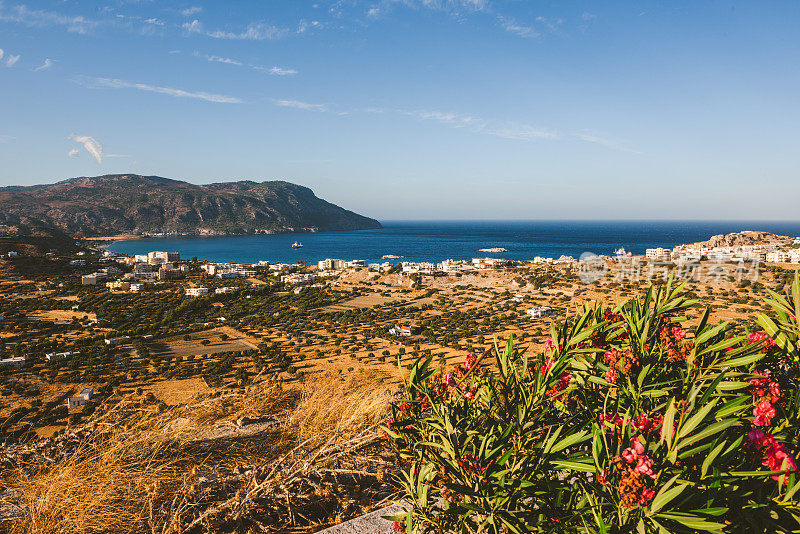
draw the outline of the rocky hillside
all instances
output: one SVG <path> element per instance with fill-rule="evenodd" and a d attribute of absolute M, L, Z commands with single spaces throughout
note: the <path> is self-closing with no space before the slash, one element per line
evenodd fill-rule
<path fill-rule="evenodd" d="M 763 245 L 768 244 L 773 244 L 781 246 L 785 246 L 792 243 L 794 239 L 788 236 L 784 236 L 762 231 L 751 231 L 753 230 L 727 234 L 722 234 L 713 236 L 708 240 L 696 244 L 709 247 L 729 247 L 753 245 L 759 244 Z"/>
<path fill-rule="evenodd" d="M 255 182 L 251 181 L 226 182 L 200 185 L 154 176 L 127 175 L 72 178 L 53 184 L 30 186 L 13 186 L 0 188 L 0 228 L 53 228 L 72 235 L 89 237 L 130 233 L 170 233 L 207 235 L 352 230 L 380 228 L 380 222 L 344 209 L 319 198 L 309 188 L 282 181 Z"/>

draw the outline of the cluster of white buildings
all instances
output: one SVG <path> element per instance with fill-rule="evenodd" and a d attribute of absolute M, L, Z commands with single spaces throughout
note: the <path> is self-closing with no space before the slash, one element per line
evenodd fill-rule
<path fill-rule="evenodd" d="M 531 318 L 540 318 L 554 313 L 554 308 L 547 306 L 538 306 L 530 308 L 525 312 Z"/>
<path fill-rule="evenodd" d="M 307 273 L 292 273 L 285 275 L 281 276 L 281 282 L 293 284 L 302 283 L 314 280 L 317 277 L 313 274 Z"/>
<path fill-rule="evenodd" d="M 162 265 L 168 263 L 176 263 L 180 262 L 180 254 L 177 252 L 151 251 L 146 254 L 134 255 L 133 259 L 133 263 L 145 263 L 151 265 Z"/>
<path fill-rule="evenodd" d="M 338 271 L 346 269 L 353 269 L 367 267 L 366 260 L 351 260 L 347 261 L 339 259 L 328 258 L 318 262 L 318 269 L 321 271 L 332 271 L 330 270 Z"/>
<path fill-rule="evenodd" d="M 257 271 L 252 266 L 248 266 L 236 263 L 208 263 L 201 266 L 201 269 L 208 273 L 210 276 L 214 276 L 217 278 L 248 278 L 256 275 Z"/>
<path fill-rule="evenodd" d="M 645 257 L 652 261 L 673 262 L 680 263 L 695 262 L 704 259 L 715 261 L 746 262 L 750 261 L 776 263 L 800 263 L 800 248 L 790 248 L 782 250 L 776 244 L 761 244 L 730 246 L 723 246 L 709 247 L 693 244 L 689 245 L 680 245 L 671 249 L 659 247 L 646 249 Z M 800 244 L 800 240 L 796 240 L 795 245 Z"/>
<path fill-rule="evenodd" d="M 570 264 L 576 261 L 574 257 L 570 256 L 563 255 L 556 259 L 549 257 L 545 257 L 537 256 L 533 258 L 533 263 L 538 265 L 541 264 Z"/>

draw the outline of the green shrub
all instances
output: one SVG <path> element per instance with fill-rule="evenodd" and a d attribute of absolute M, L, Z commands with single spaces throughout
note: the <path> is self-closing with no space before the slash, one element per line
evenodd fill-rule
<path fill-rule="evenodd" d="M 384 428 L 404 469 L 397 481 L 403 492 L 407 510 L 394 519 L 409 532 L 606 532 L 610 533 L 719 532 L 796 532 L 800 527 L 800 481 L 796 481 L 800 396 L 797 317 L 800 313 L 800 281 L 796 280 L 790 297 L 771 296 L 778 319 L 759 318 L 765 332 L 740 332 L 727 323 L 711 325 L 707 309 L 692 329 L 682 327 L 697 304 L 670 281 L 612 309 L 587 308 L 552 331 L 542 353 L 533 357 L 515 348 L 512 339 L 477 358 L 471 355 L 451 372 L 431 367 L 431 357 L 419 358 L 405 378 L 405 398 L 393 406 L 393 417 Z M 483 360 L 493 352 L 497 370 L 490 371 Z"/>

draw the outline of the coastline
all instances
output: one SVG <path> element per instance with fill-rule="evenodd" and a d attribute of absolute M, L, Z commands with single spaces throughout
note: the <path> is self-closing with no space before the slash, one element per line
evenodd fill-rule
<path fill-rule="evenodd" d="M 487 256 L 518 261 L 533 260 L 536 256 L 557 258 L 563 255 L 579 258 L 583 252 L 611 255 L 621 246 L 635 254 L 644 254 L 647 248 L 656 247 L 672 248 L 677 245 L 705 240 L 714 235 L 732 233 L 754 227 L 785 235 L 800 235 L 800 222 L 791 223 L 757 224 L 736 222 L 708 223 L 663 221 L 643 225 L 638 222 L 568 222 L 560 221 L 458 222 L 386 221 L 380 231 L 344 231 L 308 233 L 302 237 L 303 248 L 291 249 L 292 242 L 301 239 L 294 233 L 230 235 L 155 236 L 137 235 L 135 239 L 110 241 L 106 245 L 111 251 L 129 254 L 139 254 L 154 250 L 179 251 L 183 257 L 196 257 L 214 261 L 253 263 L 263 260 L 280 263 L 315 262 L 328 258 L 348 260 L 358 259 L 373 263 L 386 261 L 385 256 L 393 256 L 409 262 L 438 262 L 448 259 L 477 258 Z M 506 249 L 505 252 L 490 253 L 479 251 L 483 248 Z"/>

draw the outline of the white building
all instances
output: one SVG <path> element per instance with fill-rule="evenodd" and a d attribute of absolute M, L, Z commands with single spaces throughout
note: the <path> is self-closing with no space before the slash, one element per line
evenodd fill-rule
<path fill-rule="evenodd" d="M 13 368 L 20 367 L 24 364 L 26 360 L 25 356 L 13 356 L 0 360 L 0 366 L 9 367 Z"/>
<path fill-rule="evenodd" d="M 69 408 L 73 408 L 82 406 L 87 401 L 91 399 L 95 396 L 94 389 L 92 388 L 85 388 L 76 396 L 67 398 L 67 405 Z"/>
<path fill-rule="evenodd" d="M 82 285 L 96 285 L 98 281 L 105 279 L 108 276 L 104 273 L 97 272 L 89 275 L 85 275 L 81 277 L 81 281 Z"/>
<path fill-rule="evenodd" d="M 410 327 L 400 325 L 396 325 L 396 326 L 389 329 L 389 333 L 394 336 L 403 337 L 411 337 L 413 333 L 412 328 Z"/>
<path fill-rule="evenodd" d="M 781 263 L 789 261 L 789 253 L 782 251 L 774 251 L 766 254 L 766 262 L 775 263 Z"/>
<path fill-rule="evenodd" d="M 651 248 L 646 249 L 645 257 L 649 260 L 654 261 L 670 261 L 671 259 L 672 251 L 669 249 L 661 247 Z"/>
<path fill-rule="evenodd" d="M 147 254 L 147 262 L 152 265 L 175 262 L 180 262 L 180 254 L 176 252 L 152 251 Z"/>
<path fill-rule="evenodd" d="M 318 266 L 319 270 L 339 270 L 344 269 L 346 265 L 344 260 L 327 258 L 318 262 Z"/>
<path fill-rule="evenodd" d="M 186 296 L 192 296 L 197 297 L 207 295 L 210 290 L 206 287 L 193 287 L 191 288 L 186 288 L 185 293 Z"/>
<path fill-rule="evenodd" d="M 144 288 L 144 284 L 142 283 L 131 283 L 129 289 L 130 292 L 141 292 Z"/>
<path fill-rule="evenodd" d="M 116 346 L 125 342 L 129 340 L 129 336 L 120 336 L 118 337 L 108 338 L 104 340 L 105 344 L 111 346 Z"/>
<path fill-rule="evenodd" d="M 546 306 L 539 306 L 528 309 L 526 312 L 530 318 L 540 318 L 544 316 L 552 314 L 554 310 L 550 307 Z"/>
<path fill-rule="evenodd" d="M 49 353 L 45 354 L 45 359 L 48 361 L 59 361 L 64 360 L 76 355 L 78 355 L 81 353 L 78 351 L 68 351 L 70 352 Z"/>
<path fill-rule="evenodd" d="M 215 294 L 223 294 L 232 293 L 238 290 L 240 288 L 236 287 L 222 287 L 220 288 L 216 288 L 215 290 Z"/>

